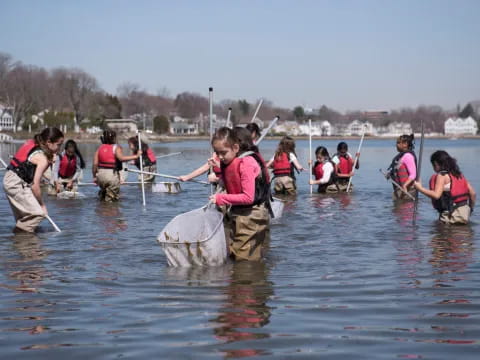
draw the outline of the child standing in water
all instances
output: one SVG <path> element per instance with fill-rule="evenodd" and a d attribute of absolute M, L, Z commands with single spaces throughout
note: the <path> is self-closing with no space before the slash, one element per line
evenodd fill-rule
<path fill-rule="evenodd" d="M 413 150 L 414 148 L 414 134 L 409 135 L 402 135 L 398 137 L 396 144 L 398 154 L 394 157 L 390 166 L 388 176 L 394 181 L 401 186 L 404 191 L 410 193 L 413 197 L 415 194 L 415 189 L 413 185 L 416 178 L 417 170 L 417 161 L 416 156 Z M 396 187 L 394 185 L 393 200 L 406 200 L 411 199 L 406 194 Z"/>
<path fill-rule="evenodd" d="M 138 159 L 142 152 L 138 150 L 137 154 L 124 157 L 122 147 L 116 144 L 116 133 L 112 130 L 105 130 L 101 138 L 102 144 L 97 150 L 94 155 L 92 170 L 93 180 L 100 187 L 99 196 L 100 200 L 109 202 L 118 201 L 121 181 L 119 172 L 122 168 L 122 162 Z"/>
<path fill-rule="evenodd" d="M 66 190 L 71 191 L 77 191 L 77 185 L 83 169 L 85 168 L 85 163 L 75 141 L 70 139 L 65 144 L 64 151 L 58 155 L 54 164 L 52 172 L 53 176 L 53 181 L 56 193 Z"/>
<path fill-rule="evenodd" d="M 330 158 L 328 151 L 325 147 L 319 146 L 315 151 L 316 159 L 317 159 L 313 166 L 312 170 L 315 180 L 309 180 L 310 185 L 318 185 L 318 193 L 336 193 L 339 191 L 337 186 L 334 181 L 335 178 L 334 165 Z"/>
<path fill-rule="evenodd" d="M 262 248 L 269 230 L 269 212 L 268 208 L 269 192 L 268 172 L 262 161 L 255 153 L 255 149 L 249 144 L 240 140 L 232 129 L 224 127 L 218 130 L 213 137 L 212 142 L 213 147 L 221 162 L 221 170 L 220 179 L 224 185 L 227 193 L 218 193 L 210 197 L 211 201 L 220 206 L 224 205 L 231 206 L 225 217 L 226 226 L 228 230 L 227 239 L 231 256 L 236 260 L 262 260 Z"/>
<path fill-rule="evenodd" d="M 332 161 L 335 167 L 335 173 L 337 185 L 339 191 L 344 192 L 347 190 L 348 184 L 350 179 L 353 175 L 353 170 L 354 160 L 351 155 L 348 151 L 348 145 L 344 142 L 340 142 L 337 147 L 337 153 L 333 156 Z M 355 169 L 359 169 L 360 165 L 358 159 L 360 154 L 356 152 L 357 163 L 356 161 Z M 351 189 L 354 184 L 350 184 Z"/>
<path fill-rule="evenodd" d="M 296 183 L 294 169 L 301 171 L 305 170 L 302 165 L 298 162 L 295 151 L 295 141 L 290 136 L 284 136 L 280 142 L 273 158 L 267 162 L 267 167 L 273 168 L 274 178 L 274 190 L 276 194 L 296 195 Z"/>
<path fill-rule="evenodd" d="M 416 181 L 414 185 L 417 190 L 432 199 L 432 205 L 439 213 L 439 220 L 444 223 L 449 224 L 468 224 L 470 215 L 475 205 L 476 194 L 473 188 L 463 175 L 460 170 L 455 159 L 450 156 L 447 152 L 440 150 L 433 153 L 430 160 L 435 174 L 430 178 L 429 185 L 429 189 L 425 189 L 420 182 Z"/>
<path fill-rule="evenodd" d="M 157 171 L 156 164 L 156 157 L 152 149 L 145 142 L 141 141 L 142 156 L 143 166 L 143 171 L 155 173 Z M 128 144 L 132 154 L 136 154 L 139 150 L 138 141 L 138 137 L 130 137 L 128 140 Z M 155 178 L 155 175 L 144 174 L 144 182 L 154 182 Z M 135 166 L 140 170 L 140 158 L 137 158 L 134 162 Z M 141 178 L 141 174 L 139 174 L 139 181 Z"/>
<path fill-rule="evenodd" d="M 60 149 L 64 139 L 64 135 L 59 129 L 50 127 L 45 129 L 39 134 L 35 135 L 33 139 L 27 140 L 19 149 L 11 161 L 4 176 L 3 184 L 5 193 L 12 209 L 16 222 L 16 226 L 13 232 L 33 232 L 48 213 L 45 205 L 42 199 L 41 188 L 41 179 L 45 171 L 51 164 L 54 156 Z"/>

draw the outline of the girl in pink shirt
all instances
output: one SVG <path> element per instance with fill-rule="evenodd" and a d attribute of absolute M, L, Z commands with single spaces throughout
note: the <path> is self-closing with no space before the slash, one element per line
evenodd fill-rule
<path fill-rule="evenodd" d="M 268 172 L 262 159 L 258 156 L 256 147 L 252 143 L 250 131 L 240 128 L 230 129 L 225 127 L 219 129 L 213 137 L 212 142 L 214 149 L 220 160 L 221 166 L 220 180 L 224 185 L 227 193 L 219 193 L 211 196 L 210 200 L 219 206 L 226 205 L 230 207 L 224 218 L 225 231 L 231 257 L 236 260 L 261 260 L 263 244 L 269 232 L 269 217 L 268 205 L 270 193 L 270 184 L 268 178 Z"/>
<path fill-rule="evenodd" d="M 389 169 L 389 175 L 393 181 L 400 185 L 403 190 L 402 191 L 394 186 L 393 198 L 396 199 L 408 200 L 410 198 L 404 193 L 406 192 L 415 195 L 415 189 L 413 185 L 416 178 L 417 164 L 416 156 L 413 150 L 414 148 L 414 134 L 409 135 L 402 135 L 398 137 L 396 144 L 398 154 L 393 159 Z"/>

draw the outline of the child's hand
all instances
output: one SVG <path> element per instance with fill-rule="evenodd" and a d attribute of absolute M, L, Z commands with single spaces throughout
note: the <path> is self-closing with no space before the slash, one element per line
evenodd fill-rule
<path fill-rule="evenodd" d="M 208 162 L 209 166 L 214 166 L 219 168 L 220 167 L 220 163 L 219 162 L 214 159 L 216 158 L 211 157 L 213 158 L 208 159 Z"/>
<path fill-rule="evenodd" d="M 136 156 L 137 154 L 137 158 L 141 157 L 143 153 L 143 151 L 142 150 L 138 150 Z"/>
<path fill-rule="evenodd" d="M 315 185 L 315 180 L 311 179 L 309 181 L 310 186 L 311 185 Z"/>
<path fill-rule="evenodd" d="M 414 181 L 413 186 L 414 184 L 415 189 L 419 190 L 420 189 L 422 188 L 422 185 L 420 181 Z"/>
<path fill-rule="evenodd" d="M 309 166 L 313 164 L 313 160 L 308 160 L 308 164 Z"/>
<path fill-rule="evenodd" d="M 184 176 L 179 176 L 178 179 L 183 182 L 188 181 L 189 179 L 187 176 L 183 175 Z"/>
<path fill-rule="evenodd" d="M 356 152 L 355 157 L 358 159 L 360 156 L 360 152 Z"/>
<path fill-rule="evenodd" d="M 216 195 L 214 195 L 216 194 L 212 195 L 209 197 L 209 201 L 213 204 L 216 204 Z"/>
<path fill-rule="evenodd" d="M 212 173 L 208 175 L 208 181 L 211 183 L 217 183 L 219 179 L 217 177 L 215 174 L 216 173 Z"/>

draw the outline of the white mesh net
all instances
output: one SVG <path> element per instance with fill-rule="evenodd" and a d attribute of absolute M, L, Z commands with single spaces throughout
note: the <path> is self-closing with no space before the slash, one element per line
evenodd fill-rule
<path fill-rule="evenodd" d="M 170 221 L 159 234 L 157 240 L 165 252 L 169 266 L 190 266 L 195 265 L 206 266 L 214 266 L 224 264 L 227 258 L 227 252 L 223 222 L 223 215 L 212 205 L 188 212 L 177 216 Z"/>

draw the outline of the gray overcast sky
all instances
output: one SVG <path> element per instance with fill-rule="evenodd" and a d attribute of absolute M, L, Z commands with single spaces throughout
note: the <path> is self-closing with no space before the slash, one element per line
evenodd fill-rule
<path fill-rule="evenodd" d="M 224 1 L 106 1 L 67 1 L 0 0 L 1 25 L 0 50 L 25 63 L 42 66 L 48 69 L 59 66 L 77 66 L 95 76 L 105 90 L 115 93 L 118 86 L 124 81 L 136 82 L 152 93 L 166 87 L 172 96 L 183 91 L 199 92 L 208 97 L 208 86 L 214 86 L 216 101 L 228 98 L 244 98 L 253 102 L 262 96 L 283 107 L 303 106 L 316 107 L 325 104 L 340 111 L 355 110 L 387 110 L 423 104 L 440 106 L 449 109 L 472 100 L 480 100 L 480 1 L 454 0 L 312 1 L 294 0 Z"/>

